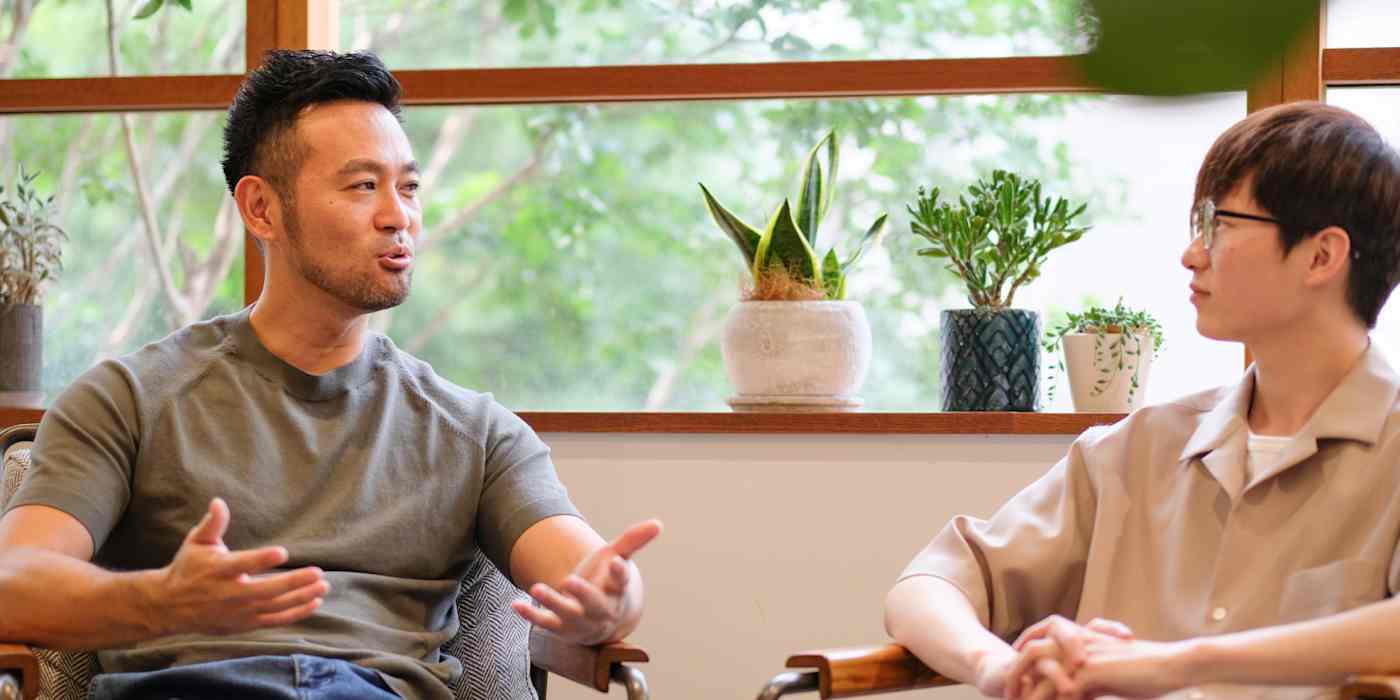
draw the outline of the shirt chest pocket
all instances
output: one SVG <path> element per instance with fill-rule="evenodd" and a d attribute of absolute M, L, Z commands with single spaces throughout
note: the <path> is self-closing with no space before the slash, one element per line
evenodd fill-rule
<path fill-rule="evenodd" d="M 1290 623 L 1339 613 L 1384 598 L 1386 589 L 1386 569 L 1380 563 L 1362 559 L 1347 559 L 1299 571 L 1287 577 L 1280 600 L 1280 623 Z"/>

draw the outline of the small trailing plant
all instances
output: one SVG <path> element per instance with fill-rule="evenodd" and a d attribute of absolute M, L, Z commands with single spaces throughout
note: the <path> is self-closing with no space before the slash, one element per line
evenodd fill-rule
<path fill-rule="evenodd" d="M 793 300 L 808 299 L 840 300 L 845 298 L 847 274 L 872 245 L 877 245 L 884 232 L 887 216 L 882 213 L 859 239 L 854 248 L 843 260 L 833 247 L 819 257 L 816 251 L 819 228 L 832 200 L 839 159 L 838 137 L 833 129 L 809 151 L 802 167 L 796 208 L 787 198 L 778 206 L 761 232 L 743 221 L 722 206 L 704 184 L 700 185 L 708 209 L 716 223 L 738 246 L 752 274 L 753 288 L 748 298 Z M 825 155 L 825 166 L 820 162 Z"/>
<path fill-rule="evenodd" d="M 961 195 L 956 203 L 940 202 L 938 187 L 928 191 L 919 187 L 917 204 L 908 206 L 913 233 L 928 241 L 932 246 L 918 250 L 918 255 L 947 260 L 947 268 L 965 282 L 970 303 L 977 309 L 999 310 L 1009 308 L 1016 292 L 1023 286 L 1037 278 L 1048 254 L 1055 249 L 1080 239 L 1090 228 L 1073 223 L 1087 208 L 1082 204 L 1074 208 L 1063 198 L 1042 197 L 1040 182 L 1005 171 L 997 170 L 969 187 L 967 195 Z"/>
<path fill-rule="evenodd" d="M 1080 313 L 1068 313 L 1066 321 L 1047 330 L 1043 343 L 1045 351 L 1057 356 L 1056 371 L 1049 384 L 1049 399 L 1053 402 L 1058 374 L 1065 372 L 1063 356 L 1059 351 L 1064 336 L 1073 333 L 1095 334 L 1095 364 L 1099 373 L 1090 396 L 1100 396 L 1117 375 L 1125 369 L 1129 358 L 1141 357 L 1142 351 L 1142 335 L 1151 336 L 1154 352 L 1160 353 L 1165 347 L 1165 338 L 1159 322 L 1148 312 L 1124 306 L 1121 297 L 1114 307 L 1090 306 Z M 1130 406 L 1139 387 L 1140 362 L 1134 362 L 1128 397 Z"/>
<path fill-rule="evenodd" d="M 43 199 L 33 187 L 39 173 L 27 174 L 21 165 L 13 196 L 6 196 L 4 187 L 0 185 L 0 305 L 35 304 L 41 299 L 42 285 L 61 270 L 61 243 L 67 239 L 66 233 L 52 222 L 55 216 L 53 195 Z"/>

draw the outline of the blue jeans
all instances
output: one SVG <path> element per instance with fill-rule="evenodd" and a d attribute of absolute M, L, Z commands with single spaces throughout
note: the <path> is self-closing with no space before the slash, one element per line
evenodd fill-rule
<path fill-rule="evenodd" d="M 102 674 L 93 679 L 89 692 L 89 700 L 123 700 L 127 699 L 178 700 L 228 699 L 251 700 L 397 700 L 401 697 L 390 690 L 376 672 L 346 661 L 296 654 L 289 656 L 261 656 L 195 664 L 148 672 Z"/>

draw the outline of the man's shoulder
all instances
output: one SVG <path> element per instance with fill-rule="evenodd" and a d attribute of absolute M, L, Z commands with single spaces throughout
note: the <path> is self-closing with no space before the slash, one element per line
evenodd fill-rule
<path fill-rule="evenodd" d="M 1111 425 L 1091 427 L 1075 440 L 1076 447 L 1085 453 L 1110 453 L 1116 456 L 1131 455 L 1135 457 L 1169 455 L 1173 462 L 1202 421 L 1203 417 L 1218 405 L 1229 393 L 1232 387 L 1222 386 L 1200 391 L 1166 402 L 1144 406 Z M 1111 463 L 1120 463 L 1115 458 Z"/>
<path fill-rule="evenodd" d="M 204 372 L 206 367 L 225 355 L 228 338 L 226 327 L 227 317 L 219 316 L 184 326 L 159 339 L 127 353 L 98 362 L 84 374 L 76 384 L 93 383 L 109 387 L 113 382 L 121 382 L 130 386 L 133 393 L 150 396 L 179 391 Z"/>
<path fill-rule="evenodd" d="M 387 336 L 377 335 L 379 361 L 388 367 L 408 402 L 414 407 L 430 416 L 450 422 L 466 433 L 480 438 L 504 420 L 520 420 L 498 402 L 491 393 L 464 387 L 438 374 L 429 363 L 397 347 Z"/>

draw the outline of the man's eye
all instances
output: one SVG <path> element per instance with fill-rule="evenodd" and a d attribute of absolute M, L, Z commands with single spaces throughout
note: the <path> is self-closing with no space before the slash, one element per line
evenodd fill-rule
<path fill-rule="evenodd" d="M 406 183 L 403 187 L 405 190 L 411 193 L 417 193 L 420 188 L 420 183 L 416 182 L 409 182 L 411 183 Z"/>
<path fill-rule="evenodd" d="M 355 189 L 359 189 L 369 191 L 375 190 L 375 183 L 372 181 L 365 181 L 357 183 L 352 186 Z"/>

